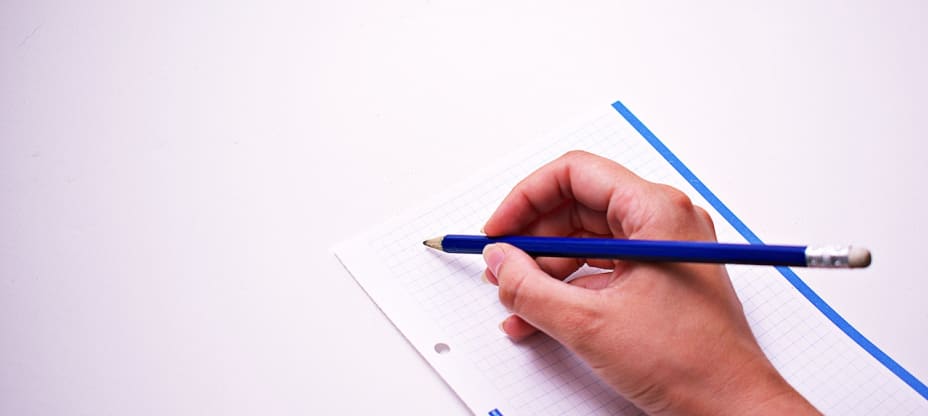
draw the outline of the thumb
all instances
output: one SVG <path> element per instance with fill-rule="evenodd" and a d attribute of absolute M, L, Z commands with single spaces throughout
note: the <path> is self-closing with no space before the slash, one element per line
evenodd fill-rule
<path fill-rule="evenodd" d="M 540 269 L 536 261 L 522 251 L 510 245 L 501 243 L 486 246 L 483 253 L 488 269 L 498 280 L 500 301 L 508 309 L 532 325 L 563 343 L 567 343 L 576 338 L 577 333 L 592 324 L 592 318 L 596 315 L 595 300 L 592 292 L 584 288 L 573 286 L 552 277 Z"/>

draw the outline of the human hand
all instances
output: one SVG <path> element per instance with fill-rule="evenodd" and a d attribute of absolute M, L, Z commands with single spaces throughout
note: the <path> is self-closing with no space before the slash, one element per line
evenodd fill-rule
<path fill-rule="evenodd" d="M 595 259 L 545 258 L 533 259 L 513 246 L 495 243 L 484 250 L 487 279 L 498 286 L 501 303 L 514 313 L 500 325 L 511 338 L 521 339 L 541 330 L 573 351 L 621 395 L 649 414 L 818 413 L 779 374 L 764 355 L 753 336 L 724 266 L 711 264 L 653 263 Z M 705 241 L 716 241 L 713 223 L 708 214 L 677 189 L 643 180 L 615 162 L 584 152 L 570 152 L 526 177 L 506 197 L 483 228 L 489 236 L 526 235 Z M 580 277 L 568 283 L 562 281 L 585 263 L 612 271 Z"/>

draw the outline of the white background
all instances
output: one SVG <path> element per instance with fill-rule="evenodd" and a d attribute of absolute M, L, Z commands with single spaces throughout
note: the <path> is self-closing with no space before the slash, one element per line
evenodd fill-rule
<path fill-rule="evenodd" d="M 366 1 L 52 2 L 6 0 L 0 3 L 0 414 L 258 414 L 363 413 L 466 414 L 466 409 L 390 324 L 330 253 L 333 244 L 401 211 L 477 166 L 501 158 L 590 108 L 621 100 L 765 241 L 779 243 L 861 243 L 874 251 L 873 267 L 855 272 L 800 271 L 800 275 L 852 324 L 923 381 L 928 379 L 927 280 L 922 276 L 926 162 L 926 4 L 918 1 L 712 2 Z"/>

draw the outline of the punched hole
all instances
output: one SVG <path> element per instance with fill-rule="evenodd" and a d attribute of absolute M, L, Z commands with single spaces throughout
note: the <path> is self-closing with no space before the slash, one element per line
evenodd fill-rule
<path fill-rule="evenodd" d="M 450 352 L 450 348 L 447 344 L 443 343 L 439 343 L 435 344 L 434 349 L 438 354 L 445 354 L 449 352 Z"/>

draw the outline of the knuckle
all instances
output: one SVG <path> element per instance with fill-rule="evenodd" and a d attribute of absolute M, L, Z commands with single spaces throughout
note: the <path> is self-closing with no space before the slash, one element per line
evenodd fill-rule
<path fill-rule="evenodd" d="M 569 150 L 562 155 L 559 159 L 566 161 L 571 161 L 586 160 L 592 157 L 596 156 L 586 151 L 580 150 Z"/>
<path fill-rule="evenodd" d="M 666 198 L 672 206 L 681 209 L 689 210 L 693 208 L 692 202 L 688 195 L 678 189 L 675 188 L 668 185 L 662 185 L 664 194 Z"/>
<path fill-rule="evenodd" d="M 711 216 L 706 210 L 699 206 L 694 206 L 695 211 L 697 215 L 702 221 L 703 223 L 707 225 L 714 230 L 714 221 Z"/>
<path fill-rule="evenodd" d="M 575 150 L 570 150 L 564 153 L 563 157 L 574 157 L 572 158 L 581 157 L 586 157 L 592 154 L 586 151 L 580 150 L 573 149 Z"/>

